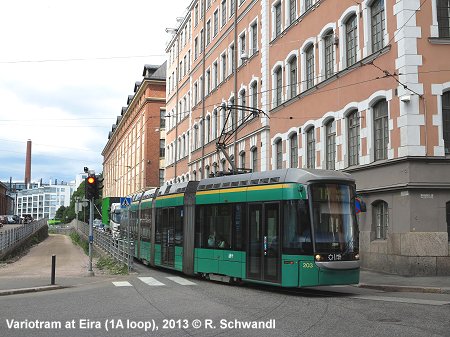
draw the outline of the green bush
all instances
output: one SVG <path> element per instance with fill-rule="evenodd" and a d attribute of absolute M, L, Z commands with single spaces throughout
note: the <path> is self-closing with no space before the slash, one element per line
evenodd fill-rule
<path fill-rule="evenodd" d="M 83 239 L 82 238 L 79 234 L 79 233 L 74 231 L 70 233 L 70 237 L 73 243 L 80 246 L 87 256 L 89 253 L 89 242 Z"/>
<path fill-rule="evenodd" d="M 124 275 L 128 274 L 128 267 L 124 264 L 120 263 L 109 257 L 100 257 L 96 264 L 96 267 L 101 270 L 108 270 L 110 274 L 116 275 L 120 275 L 118 274 Z"/>

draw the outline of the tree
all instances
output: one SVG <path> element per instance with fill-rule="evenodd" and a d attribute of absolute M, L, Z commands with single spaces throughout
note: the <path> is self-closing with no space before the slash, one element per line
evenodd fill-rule
<path fill-rule="evenodd" d="M 66 210 L 66 207 L 64 206 L 60 206 L 56 212 L 54 217 L 55 219 L 64 220 L 64 214 Z"/>

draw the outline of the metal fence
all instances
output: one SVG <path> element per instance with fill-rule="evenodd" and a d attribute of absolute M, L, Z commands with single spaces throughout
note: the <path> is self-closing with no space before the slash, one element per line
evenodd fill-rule
<path fill-rule="evenodd" d="M 45 226 L 47 226 L 47 219 L 41 219 L 41 220 L 30 222 L 32 223 L 24 224 L 22 226 L 9 229 L 3 229 L 0 233 L 0 257 L 5 252 L 20 244 L 21 242 L 29 237 L 35 233 L 40 229 Z"/>
<path fill-rule="evenodd" d="M 128 266 L 129 272 L 133 266 L 134 244 L 132 240 L 129 241 L 125 239 L 120 238 L 116 239 L 112 237 L 111 233 L 105 231 L 99 230 L 94 228 L 93 233 L 94 240 L 93 243 L 96 248 L 100 249 L 115 260 Z M 89 237 L 89 225 L 83 222 L 79 222 L 77 228 L 87 237 Z"/>

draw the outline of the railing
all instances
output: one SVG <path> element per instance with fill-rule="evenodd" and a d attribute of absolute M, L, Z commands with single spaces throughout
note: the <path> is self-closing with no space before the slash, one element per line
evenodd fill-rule
<path fill-rule="evenodd" d="M 93 231 L 93 235 L 94 239 L 93 243 L 95 247 L 100 249 L 115 260 L 128 266 L 129 272 L 132 268 L 133 264 L 134 247 L 134 243 L 131 239 L 128 243 L 128 240 L 120 238 L 116 239 L 112 237 L 111 233 L 99 230 L 94 228 Z M 89 237 L 89 225 L 80 221 L 78 224 L 78 229 L 87 237 Z"/>
<path fill-rule="evenodd" d="M 24 224 L 22 226 L 9 229 L 4 229 L 0 233 L 0 256 L 5 252 L 19 244 L 21 242 L 35 233 L 40 229 L 45 226 L 47 226 L 47 219 L 41 219 L 41 220 L 30 222 L 32 223 Z"/>

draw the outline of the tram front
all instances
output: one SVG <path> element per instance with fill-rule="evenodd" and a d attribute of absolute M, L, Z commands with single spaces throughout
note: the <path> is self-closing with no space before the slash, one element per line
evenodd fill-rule
<path fill-rule="evenodd" d="M 359 233 L 355 209 L 355 186 L 347 183 L 325 182 L 327 183 L 314 183 L 310 185 L 309 196 L 311 213 L 312 237 L 315 263 L 319 269 L 319 285 L 345 284 L 352 284 L 359 283 L 359 269 L 360 265 L 359 256 Z"/>

